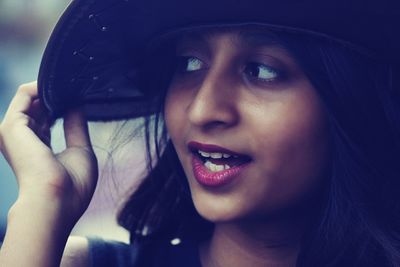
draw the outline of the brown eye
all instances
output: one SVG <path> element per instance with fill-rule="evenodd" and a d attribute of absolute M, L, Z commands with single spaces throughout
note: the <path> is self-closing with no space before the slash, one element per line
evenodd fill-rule
<path fill-rule="evenodd" d="M 263 64 L 257 63 L 249 63 L 245 66 L 244 73 L 249 76 L 250 76 L 251 79 L 255 79 L 260 80 L 266 82 L 272 81 L 278 78 L 279 76 L 279 72 L 273 68 Z"/>

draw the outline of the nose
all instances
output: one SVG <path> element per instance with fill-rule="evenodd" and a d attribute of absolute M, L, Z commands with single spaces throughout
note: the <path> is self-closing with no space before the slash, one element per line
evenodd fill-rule
<path fill-rule="evenodd" d="M 237 105 L 235 88 L 234 84 L 229 77 L 220 70 L 211 68 L 205 76 L 200 84 L 194 97 L 188 108 L 188 118 L 192 124 L 205 130 L 217 128 L 224 128 L 231 127 L 239 122 L 239 115 Z"/>

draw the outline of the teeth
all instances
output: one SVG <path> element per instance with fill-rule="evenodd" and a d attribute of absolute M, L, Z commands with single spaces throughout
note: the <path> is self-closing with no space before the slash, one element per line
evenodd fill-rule
<path fill-rule="evenodd" d="M 215 159 L 226 158 L 230 158 L 232 155 L 224 153 L 216 153 L 218 152 L 210 153 L 206 152 L 199 150 L 198 149 L 198 153 L 203 157 L 208 158 L 210 157 Z M 233 156 L 236 157 L 237 159 L 237 156 Z"/>
<path fill-rule="evenodd" d="M 210 157 L 210 153 L 209 153 L 199 150 L 198 153 L 203 157 Z"/>
<path fill-rule="evenodd" d="M 207 166 L 205 167 L 211 171 L 216 168 L 212 167 L 210 166 L 215 164 L 213 164 L 207 160 L 205 164 L 204 162 L 204 166 Z"/>
<path fill-rule="evenodd" d="M 220 171 L 224 170 L 224 165 L 216 165 L 215 169 L 216 171 Z"/>
<path fill-rule="evenodd" d="M 211 158 L 218 159 L 222 158 L 222 153 L 210 153 Z"/>
<path fill-rule="evenodd" d="M 211 162 L 207 160 L 204 164 L 205 167 L 212 172 L 216 172 L 224 170 L 230 169 L 230 166 L 226 164 L 224 165 L 218 165 Z"/>

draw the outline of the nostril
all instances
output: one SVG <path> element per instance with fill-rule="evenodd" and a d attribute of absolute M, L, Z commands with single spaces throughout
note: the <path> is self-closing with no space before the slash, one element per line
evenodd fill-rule
<path fill-rule="evenodd" d="M 226 126 L 227 124 L 226 122 L 222 121 L 209 121 L 209 122 L 202 125 L 202 128 L 205 130 L 210 130 L 216 128 L 222 128 Z"/>
<path fill-rule="evenodd" d="M 235 124 L 239 119 L 238 113 L 234 107 L 232 107 L 225 103 L 219 103 L 214 101 L 212 102 L 205 102 L 200 104 L 199 102 L 193 104 L 189 107 L 188 112 L 188 117 L 191 123 L 195 125 L 203 127 L 205 129 L 207 129 Z"/>

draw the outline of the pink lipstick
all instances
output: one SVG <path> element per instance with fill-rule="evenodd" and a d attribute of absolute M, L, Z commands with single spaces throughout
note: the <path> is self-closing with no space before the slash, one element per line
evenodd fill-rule
<path fill-rule="evenodd" d="M 203 186 L 218 187 L 228 184 L 237 178 L 244 169 L 248 166 L 251 159 L 249 156 L 237 153 L 225 148 L 219 146 L 203 144 L 196 142 L 190 142 L 188 146 L 193 155 L 192 156 L 192 167 L 195 179 Z"/>

